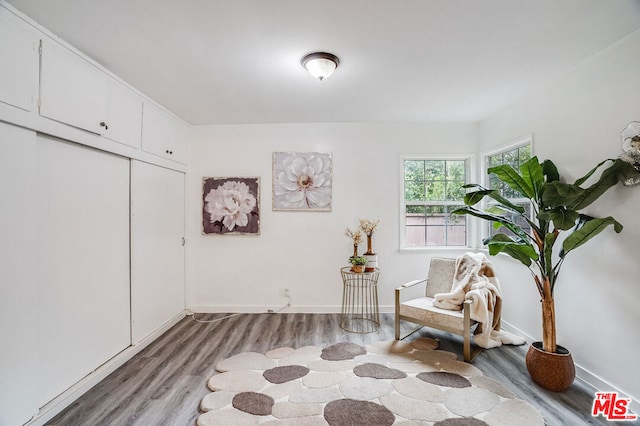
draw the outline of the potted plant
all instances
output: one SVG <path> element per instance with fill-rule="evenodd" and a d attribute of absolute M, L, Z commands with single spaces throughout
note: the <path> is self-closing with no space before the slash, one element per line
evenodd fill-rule
<path fill-rule="evenodd" d="M 352 265 L 351 271 L 353 272 L 360 273 L 364 272 L 365 266 L 366 265 L 368 261 L 366 257 L 360 256 L 353 256 L 349 258 L 349 261 Z"/>
<path fill-rule="evenodd" d="M 527 356 L 527 367 L 534 381 L 550 390 L 559 391 L 567 389 L 575 379 L 575 368 L 569 351 L 556 344 L 554 292 L 561 268 L 567 255 L 612 225 L 615 232 L 619 233 L 624 227 L 612 217 L 596 218 L 581 212 L 618 182 L 639 175 L 632 165 L 619 159 L 605 160 L 572 184 L 562 182 L 557 168 L 549 159 L 540 163 L 536 156 L 521 165 L 519 172 L 507 164 L 489 168 L 488 173 L 493 174 L 506 186 L 531 202 L 531 216 L 527 214 L 525 208 L 514 204 L 500 194 L 498 190 L 487 189 L 477 184 L 463 185 L 468 189 L 474 189 L 465 195 L 464 201 L 466 206 L 455 210 L 452 214 L 467 214 L 493 222 L 494 229 L 505 228 L 509 233 L 501 232 L 486 238 L 483 242 L 488 248 L 490 255 L 504 253 L 519 261 L 529 268 L 541 298 L 543 341 L 532 343 Z M 487 197 L 496 202 L 486 210 L 481 210 L 473 206 Z M 595 179 L 594 173 L 607 163 L 611 163 L 602 170 L 596 182 L 587 187 L 581 186 L 590 178 Z"/>

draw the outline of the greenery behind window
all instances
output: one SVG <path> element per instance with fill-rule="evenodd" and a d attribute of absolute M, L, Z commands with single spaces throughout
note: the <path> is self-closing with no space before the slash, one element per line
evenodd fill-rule
<path fill-rule="evenodd" d="M 406 159 L 404 165 L 405 241 L 407 246 L 467 246 L 466 216 L 450 216 L 450 212 L 462 205 L 465 192 L 462 186 L 467 180 L 467 160 L 429 159 Z"/>

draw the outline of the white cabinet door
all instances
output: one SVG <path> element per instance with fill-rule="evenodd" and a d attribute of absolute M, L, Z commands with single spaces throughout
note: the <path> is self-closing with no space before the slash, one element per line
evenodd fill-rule
<path fill-rule="evenodd" d="M 36 316 L 36 248 L 37 244 L 35 224 L 44 212 L 36 197 L 36 136 L 35 132 L 0 122 L 0 174 L 0 241 L 0 335 L 2 339 L 0 356 L 0 425 L 22 425 L 38 412 L 37 390 L 39 383 L 36 368 L 37 363 L 36 350 L 37 327 Z"/>
<path fill-rule="evenodd" d="M 36 262 L 37 279 L 38 357 L 38 388 L 40 405 L 44 404 L 130 345 L 129 159 L 82 146 L 39 135 L 37 139 L 37 219 L 35 223 L 38 239 Z"/>
<path fill-rule="evenodd" d="M 103 136 L 113 140 L 139 149 L 141 145 L 142 121 L 142 99 L 133 91 L 111 78 L 108 78 L 107 82 L 106 99 L 106 129 L 103 130 Z"/>
<path fill-rule="evenodd" d="M 131 160 L 131 284 L 132 342 L 136 344 L 182 311 L 185 305 L 184 278 L 184 174 L 142 162 Z"/>
<path fill-rule="evenodd" d="M 39 39 L 35 31 L 6 9 L 0 7 L 0 101 L 28 111 L 34 110 L 36 105 L 38 81 L 38 57 Z"/>
<path fill-rule="evenodd" d="M 70 125 L 102 135 L 106 124 L 106 92 L 107 76 L 97 68 L 73 52 L 54 42 L 43 40 L 42 44 L 40 86 L 40 115 Z"/>
<path fill-rule="evenodd" d="M 144 102 L 143 115 L 142 149 L 147 152 L 185 164 L 188 156 L 187 152 L 188 144 L 188 127 L 184 124 L 153 104 Z"/>

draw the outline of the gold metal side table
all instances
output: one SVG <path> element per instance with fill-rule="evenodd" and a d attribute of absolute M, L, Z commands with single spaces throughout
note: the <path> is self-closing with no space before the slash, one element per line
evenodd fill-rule
<path fill-rule="evenodd" d="M 350 271 L 350 267 L 345 267 L 340 269 L 343 282 L 343 289 L 342 308 L 340 320 L 340 327 L 345 331 L 364 334 L 373 332 L 379 329 L 380 325 L 379 312 L 377 283 L 379 275 L 379 271 L 377 268 L 371 272 L 357 273 Z"/>

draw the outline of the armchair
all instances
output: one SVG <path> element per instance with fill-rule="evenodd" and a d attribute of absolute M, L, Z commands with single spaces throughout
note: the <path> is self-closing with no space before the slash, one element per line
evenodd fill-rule
<path fill-rule="evenodd" d="M 425 326 L 462 336 L 464 340 L 463 347 L 463 355 L 464 361 L 470 363 L 482 349 L 480 348 L 471 353 L 471 329 L 479 323 L 471 319 L 471 312 L 472 300 L 465 300 L 462 304 L 462 310 L 450 310 L 437 307 L 433 305 L 435 295 L 451 292 L 456 266 L 456 259 L 442 258 L 432 258 L 430 264 L 427 278 L 406 283 L 395 289 L 395 339 L 400 341 L 400 321 L 403 320 L 419 324 L 420 326 L 402 338 L 402 340 Z M 426 284 L 425 296 L 401 302 L 402 291 L 421 284 Z"/>

